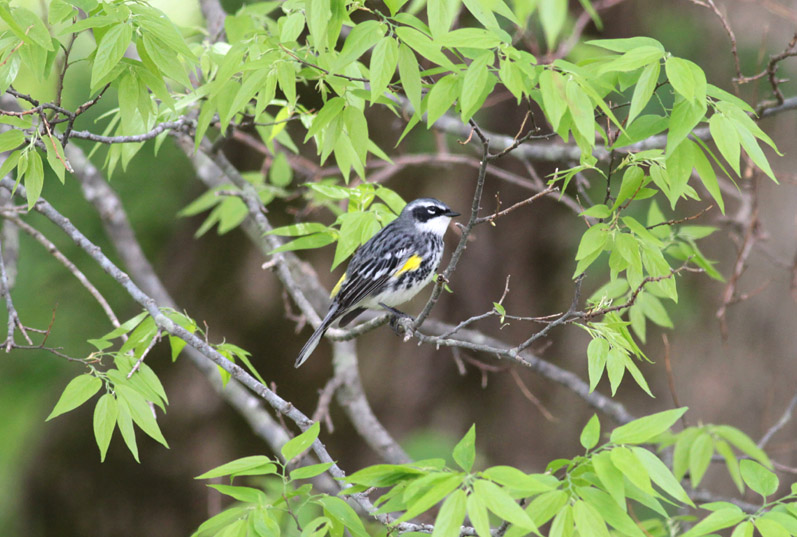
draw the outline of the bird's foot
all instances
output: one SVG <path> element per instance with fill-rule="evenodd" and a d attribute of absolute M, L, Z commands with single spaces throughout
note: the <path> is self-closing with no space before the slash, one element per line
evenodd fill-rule
<path fill-rule="evenodd" d="M 392 314 L 389 323 L 389 325 L 394 332 L 399 336 L 403 336 L 405 342 L 412 338 L 414 318 L 411 316 L 397 309 L 382 303 L 378 304 Z"/>

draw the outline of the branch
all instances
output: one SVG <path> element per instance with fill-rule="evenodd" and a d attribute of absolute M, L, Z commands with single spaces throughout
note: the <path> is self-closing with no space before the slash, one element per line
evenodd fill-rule
<path fill-rule="evenodd" d="M 76 177 L 79 181 L 85 198 L 95 207 L 101 219 L 106 232 L 120 257 L 134 279 L 149 294 L 154 297 L 162 304 L 173 309 L 178 309 L 176 304 L 152 268 L 135 236 L 120 199 L 99 171 L 87 158 L 81 149 L 71 144 L 66 151 L 76 170 Z M 267 443 L 274 453 L 279 454 L 281 446 L 289 439 L 282 427 L 269 415 L 258 398 L 254 396 L 233 378 L 223 387 L 217 368 L 195 349 L 187 346 L 185 350 L 189 359 L 205 376 L 215 391 L 233 407 L 249 424 L 254 432 Z"/>
<path fill-rule="evenodd" d="M 793 412 L 797 406 L 797 393 L 791 400 L 784 412 L 779 419 L 761 438 L 758 443 L 758 447 L 763 449 L 772 437 L 775 434 L 780 430 L 791 420 Z"/>
<path fill-rule="evenodd" d="M 47 251 L 51 255 L 63 265 L 83 285 L 99 304 L 114 327 L 120 327 L 119 320 L 105 298 L 79 269 L 45 236 L 39 231 L 20 219 L 15 212 L 9 212 L 3 211 L 3 217 L 8 221 L 12 222 L 41 244 Z"/>

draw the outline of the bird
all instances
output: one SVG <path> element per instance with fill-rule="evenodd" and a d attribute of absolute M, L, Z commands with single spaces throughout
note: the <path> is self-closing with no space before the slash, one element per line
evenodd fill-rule
<path fill-rule="evenodd" d="M 383 308 L 397 315 L 404 315 L 393 307 L 411 299 L 431 281 L 441 261 L 443 250 L 443 237 L 452 218 L 460 215 L 444 203 L 434 198 L 420 198 L 407 203 L 396 219 L 379 231 L 357 250 L 349 263 L 345 272 L 331 292 L 332 302 L 325 317 L 301 350 L 294 366 L 299 367 L 308 359 L 331 324 L 340 318 L 339 326 L 344 327 L 367 309 Z"/>

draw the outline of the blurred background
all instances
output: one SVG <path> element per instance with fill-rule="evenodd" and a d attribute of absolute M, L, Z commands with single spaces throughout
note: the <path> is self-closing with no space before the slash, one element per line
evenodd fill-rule
<path fill-rule="evenodd" d="M 141 464 L 137 464 L 115 433 L 106 462 L 101 465 L 92 431 L 92 404 L 43 423 L 66 383 L 81 368 L 47 354 L 18 351 L 0 358 L 0 525 L 6 535 L 113 536 L 146 535 L 150 537 L 187 535 L 218 508 L 218 496 L 192 477 L 229 460 L 268 451 L 240 417 L 212 392 L 205 378 L 183 358 L 171 365 L 167 345 L 161 344 L 146 359 L 162 378 L 170 400 L 168 413 L 159 418 L 171 451 L 138 434 Z M 680 302 L 666 305 L 677 329 L 667 332 L 677 394 L 691 423 L 728 423 L 757 439 L 778 419 L 797 388 L 797 311 L 791 271 L 797 249 L 797 185 L 794 172 L 797 112 L 787 112 L 761 122 L 786 157 L 771 160 L 781 185 L 760 181 L 761 248 L 754 250 L 737 289 L 752 296 L 728 308 L 728 339 L 723 339 L 715 316 L 725 284 L 696 273 L 680 277 Z M 282 290 L 275 276 L 260 267 L 265 260 L 240 231 L 193 237 L 205 216 L 179 219 L 176 213 L 204 191 L 183 153 L 168 139 L 156 157 L 146 148 L 110 183 L 118 192 L 147 255 L 178 304 L 200 323 L 207 322 L 211 342 L 225 339 L 251 351 L 253 363 L 282 396 L 310 415 L 332 371 L 329 345 L 323 342 L 302 370 L 293 369 L 293 360 L 311 331 L 286 318 Z M 449 351 L 403 343 L 385 326 L 359 339 L 360 369 L 366 393 L 378 417 L 414 458 L 444 454 L 475 423 L 482 464 L 513 464 L 527 471 L 542 471 L 549 460 L 581 453 L 577 435 L 593 411 L 570 392 L 518 367 L 516 380 L 506 364 L 481 356 L 489 371 L 468 364 L 462 375 Z M 567 310 L 573 293 L 574 255 L 582 229 L 569 209 L 547 197 L 498 221 L 496 227 L 479 227 L 433 317 L 452 323 L 489 310 L 502 294 L 507 275 L 512 275 L 505 310 L 516 315 L 547 315 Z M 732 92 L 733 63 L 727 35 L 712 11 L 686 1 L 627 0 L 601 13 L 605 27 L 600 34 L 590 25 L 584 37 L 654 36 L 673 54 L 691 59 L 706 70 L 709 81 Z M 79 357 L 93 350 L 85 341 L 112 329 L 101 310 L 76 281 L 37 244 L 22 235 L 14 298 L 25 324 L 45 327 L 56 312 L 49 343 Z M 736 34 L 744 74 L 757 73 L 771 55 L 784 49 L 797 25 L 797 5 L 773 0 L 731 0 L 720 2 Z M 386 184 L 407 199 L 436 196 L 464 214 L 468 208 L 477 171 L 467 166 L 441 165 L 406 168 Z M 629 382 L 622 385 L 616 397 L 637 417 L 674 406 L 664 369 L 662 331 L 649 325 L 645 353 L 656 363 L 640 365 L 656 396 L 653 400 Z M 116 260 L 99 221 L 74 180 L 62 186 L 47 180 L 43 195 Z M 138 313 L 137 307 L 68 240 L 33 214 L 29 221 L 44 231 L 108 298 L 121 320 Z M 322 431 L 322 439 L 347 472 L 378 461 L 333 402 L 331 414 L 335 432 Z M 586 378 L 586 335 L 576 327 L 561 327 L 534 349 L 545 359 Z M 696 223 L 723 228 L 701 245 L 723 275 L 730 275 L 737 253 L 736 230 L 714 209 Z M 514 135 L 524 116 L 511 99 L 498 100 L 476 117 L 484 129 Z M 777 462 L 797 468 L 797 424 L 793 420 L 770 441 L 768 451 Z M 201 15 L 194 1 L 154 1 L 181 25 L 202 25 Z M 376 111 L 371 117 L 380 147 L 391 148 L 404 126 L 392 116 Z M 505 206 L 528 196 L 528 192 L 491 178 L 485 190 L 483 208 L 491 210 L 498 192 Z M 519 342 L 537 327 L 515 321 L 502 328 L 494 317 L 476 326 L 507 341 Z M 330 289 L 341 272 L 330 273 L 332 247 L 304 255 Z M 258 170 L 262 157 L 233 141 L 224 150 L 240 168 Z M 67 81 L 67 107 L 84 102 L 87 74 L 77 66 Z M 419 128 L 399 151 L 435 151 L 440 139 Z M 724 469 L 711 467 L 706 487 L 728 496 L 735 492 Z M 292 223 L 292 204 L 270 205 L 274 225 Z M 767 97 L 765 84 L 742 86 L 741 95 L 751 103 Z M 605 275 L 591 273 L 584 284 L 587 294 L 604 282 Z M 795 61 L 785 61 L 779 73 L 785 79 L 795 74 Z M 450 137 L 446 144 L 451 152 L 474 154 Z M 508 159 L 500 165 L 525 176 L 524 166 Z M 425 300 L 424 294 L 405 310 L 416 314 Z M 781 85 L 786 97 L 797 94 L 794 82 Z M 553 172 L 553 164 L 537 165 L 540 176 Z M 703 207 L 685 205 L 684 213 L 671 218 L 693 214 Z M 795 474 L 780 473 L 783 486 L 795 480 Z M 329 222 L 330 215 L 319 212 L 308 217 Z M 453 230 L 447 237 L 450 252 L 458 236 Z M 523 394 L 525 389 L 535 396 L 544 410 Z M 731 197 L 727 203 L 729 215 L 736 209 Z M 605 430 L 613 424 L 601 415 Z M 99 117 L 103 103 L 91 111 Z"/>

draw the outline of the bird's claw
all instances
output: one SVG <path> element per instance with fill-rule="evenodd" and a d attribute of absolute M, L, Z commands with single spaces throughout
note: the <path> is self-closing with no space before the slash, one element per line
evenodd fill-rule
<path fill-rule="evenodd" d="M 403 336 L 405 342 L 412 338 L 414 318 L 413 317 L 395 308 L 388 306 L 383 303 L 378 304 L 392 314 L 390 318 L 389 325 L 394 332 L 399 336 Z"/>

